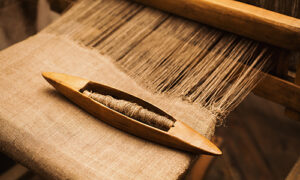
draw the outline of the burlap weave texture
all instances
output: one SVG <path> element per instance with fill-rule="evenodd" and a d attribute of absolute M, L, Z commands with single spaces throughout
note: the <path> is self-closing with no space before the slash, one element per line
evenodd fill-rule
<path fill-rule="evenodd" d="M 177 179 L 189 166 L 194 157 L 189 154 L 152 143 L 135 137 L 109 126 L 88 114 L 55 91 L 41 76 L 41 72 L 48 71 L 61 72 L 87 78 L 122 90 L 139 97 L 157 106 L 170 114 L 192 126 L 195 122 L 203 124 L 198 131 L 209 137 L 213 134 L 214 120 L 207 118 L 205 113 L 198 110 L 190 104 L 186 104 L 179 100 L 167 98 L 160 95 L 154 95 L 141 87 L 112 64 L 108 58 L 81 47 L 70 41 L 51 35 L 39 34 L 0 52 L 1 69 L 0 84 L 1 88 L 0 103 L 0 143 L 1 149 L 17 160 L 39 172 L 53 178 L 67 179 Z"/>

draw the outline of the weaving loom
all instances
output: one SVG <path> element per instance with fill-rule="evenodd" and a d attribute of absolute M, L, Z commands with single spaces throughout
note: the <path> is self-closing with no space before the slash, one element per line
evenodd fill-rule
<path fill-rule="evenodd" d="M 269 68 L 269 62 L 274 60 L 278 54 L 279 49 L 266 44 L 260 43 L 139 4 L 123 0 L 103 1 L 86 0 L 76 3 L 59 19 L 38 34 L 5 50 L 0 53 L 2 77 L 0 81 L 3 93 L 0 97 L 1 102 L 7 102 L 0 110 L 1 125 L 0 136 L 1 150 L 28 167 L 47 177 L 64 179 L 137 179 L 175 179 L 184 176 L 197 156 L 192 154 L 164 147 L 135 137 L 106 125 L 83 111 L 49 88 L 39 75 L 43 71 L 57 71 L 88 78 L 132 94 L 149 102 L 188 124 L 209 139 L 213 136 L 216 124 L 221 124 L 225 116 L 241 102 L 260 80 L 264 68 Z M 267 98 L 271 98 L 287 107 L 287 113 L 299 111 L 299 86 L 268 74 L 254 92 Z M 282 12 L 299 18 L 299 4 L 295 3 L 295 7 L 292 11 Z M 283 77 L 288 77 L 287 66 L 278 68 L 276 73 Z M 269 87 L 282 89 L 283 95 L 268 93 Z M 299 82 L 299 67 L 294 81 Z M 281 58 L 279 65 L 285 64 Z"/>

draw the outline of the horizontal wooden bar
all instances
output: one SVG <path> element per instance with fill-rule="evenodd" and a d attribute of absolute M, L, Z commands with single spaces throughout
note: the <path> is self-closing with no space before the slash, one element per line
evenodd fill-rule
<path fill-rule="evenodd" d="M 300 49 L 300 19 L 295 18 L 247 4 L 232 0 L 135 0 L 135 1 L 163 10 L 200 22 L 211 26 L 256 40 L 260 41 L 280 47 L 290 49 Z"/>
<path fill-rule="evenodd" d="M 278 46 L 289 48 L 289 46 L 296 48 L 300 48 L 300 20 L 298 19 L 287 16 L 260 8 L 231 0 L 150 0 L 136 0 L 134 1 L 139 2 L 183 16 L 191 19 L 209 24 L 216 27 L 227 30 L 256 39 L 261 41 L 265 41 Z M 299 86 L 271 75 L 267 75 L 265 80 L 260 83 L 254 91 L 258 95 L 270 100 L 291 108 L 294 109 L 299 109 L 300 100 L 299 99 L 300 93 Z M 64 1 L 69 3 L 73 0 L 49 0 L 52 5 L 54 1 Z"/>
<path fill-rule="evenodd" d="M 267 73 L 265 79 L 262 80 L 253 91 L 256 95 L 260 96 L 267 99 L 280 104 L 288 108 L 292 109 L 296 111 L 300 111 L 300 86 L 295 84 L 279 78 L 268 74 Z"/>

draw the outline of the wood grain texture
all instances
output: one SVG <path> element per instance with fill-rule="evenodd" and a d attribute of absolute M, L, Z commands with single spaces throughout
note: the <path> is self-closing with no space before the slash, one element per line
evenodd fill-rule
<path fill-rule="evenodd" d="M 268 43 L 277 46 L 289 49 L 300 49 L 300 20 L 292 17 L 261 8 L 255 6 L 232 0 L 157 0 L 133 0 L 135 1 L 185 17 L 206 24 L 256 40 Z M 49 0 L 53 9 L 61 12 L 63 8 L 67 7 L 67 4 L 71 4 L 70 0 Z M 64 4 L 57 9 L 58 4 Z"/>
<path fill-rule="evenodd" d="M 243 3 L 231 0 L 157 0 L 135 0 L 135 1 L 179 15 L 206 24 L 240 35 L 259 41 L 265 42 L 277 46 L 289 49 L 300 49 L 300 20 L 296 18 L 291 17 L 267 10 Z"/>
<path fill-rule="evenodd" d="M 262 80 L 253 91 L 256 95 L 263 97 L 272 101 L 280 104 L 288 108 L 295 109 L 293 110 L 299 111 L 300 109 L 300 86 L 295 84 L 279 78 L 268 74 L 266 74 L 265 79 Z"/>
<path fill-rule="evenodd" d="M 119 129 L 151 141 L 168 146 L 195 153 L 204 153 L 214 155 L 220 155 L 223 153 L 214 144 L 196 131 L 181 121 L 175 119 L 158 108 L 138 98 L 126 93 L 110 87 L 81 78 L 61 73 L 45 72 L 41 75 L 57 90 L 72 101 L 96 117 L 109 124 Z M 133 102 L 151 111 L 166 117 L 172 118 L 175 122 L 173 126 L 168 131 L 164 131 L 145 124 L 115 111 L 83 94 L 80 90 L 87 89 L 93 91 L 93 92 L 104 93 L 113 97 Z"/>

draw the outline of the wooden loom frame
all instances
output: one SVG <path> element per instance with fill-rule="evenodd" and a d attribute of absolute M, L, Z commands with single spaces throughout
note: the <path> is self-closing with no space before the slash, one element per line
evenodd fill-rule
<path fill-rule="evenodd" d="M 300 120 L 300 66 L 298 65 L 296 72 L 295 77 L 293 77 L 293 82 L 287 80 L 288 76 L 288 61 L 285 59 L 284 52 L 279 58 L 276 69 L 276 76 L 268 74 L 266 74 L 266 77 L 258 84 L 254 90 L 253 89 L 254 94 L 279 104 L 285 107 L 285 115 L 291 119 Z M 77 0 L 48 0 L 50 3 L 51 9 L 55 11 L 60 13 L 64 11 L 71 3 Z"/>
<path fill-rule="evenodd" d="M 267 74 L 265 80 L 260 83 L 254 91 L 254 93 L 258 95 L 266 98 L 283 105 L 286 107 L 286 114 L 290 117 L 295 117 L 299 116 L 296 111 L 299 106 L 299 101 L 296 100 L 300 98 L 300 67 L 298 67 L 294 84 L 284 79 L 288 75 L 287 64 L 284 58 L 281 58 L 279 61 L 276 75 L 277 75 L 284 78 L 281 78 L 271 75 Z M 200 160 L 196 161 L 201 164 L 199 166 L 203 167 L 203 171 L 199 172 L 198 170 L 198 178 L 200 172 L 202 178 L 205 170 L 208 166 L 213 157 L 209 156 L 209 157 L 201 155 Z M 57 1 L 65 3 L 65 8 L 71 0 L 57 0 Z"/>
<path fill-rule="evenodd" d="M 279 56 L 278 60 L 274 61 L 277 65 L 275 75 L 265 74 L 265 78 L 259 83 L 253 91 L 254 94 L 281 105 L 285 107 L 285 115 L 291 119 L 300 120 L 300 65 L 296 68 L 296 72 L 294 77 L 289 77 L 288 64 L 288 60 L 285 59 L 285 53 L 283 53 Z M 197 167 L 191 169 L 190 173 L 186 178 L 191 179 L 197 175 L 201 179 L 203 178 L 206 171 L 211 161 L 215 158 L 201 155 L 198 161 L 195 163 Z M 77 0 L 49 0 L 51 7 L 51 9 L 57 12 L 63 12 L 70 4 Z M 222 140 L 219 139 L 216 144 L 221 145 Z M 140 1 L 143 2 L 143 0 Z"/>

